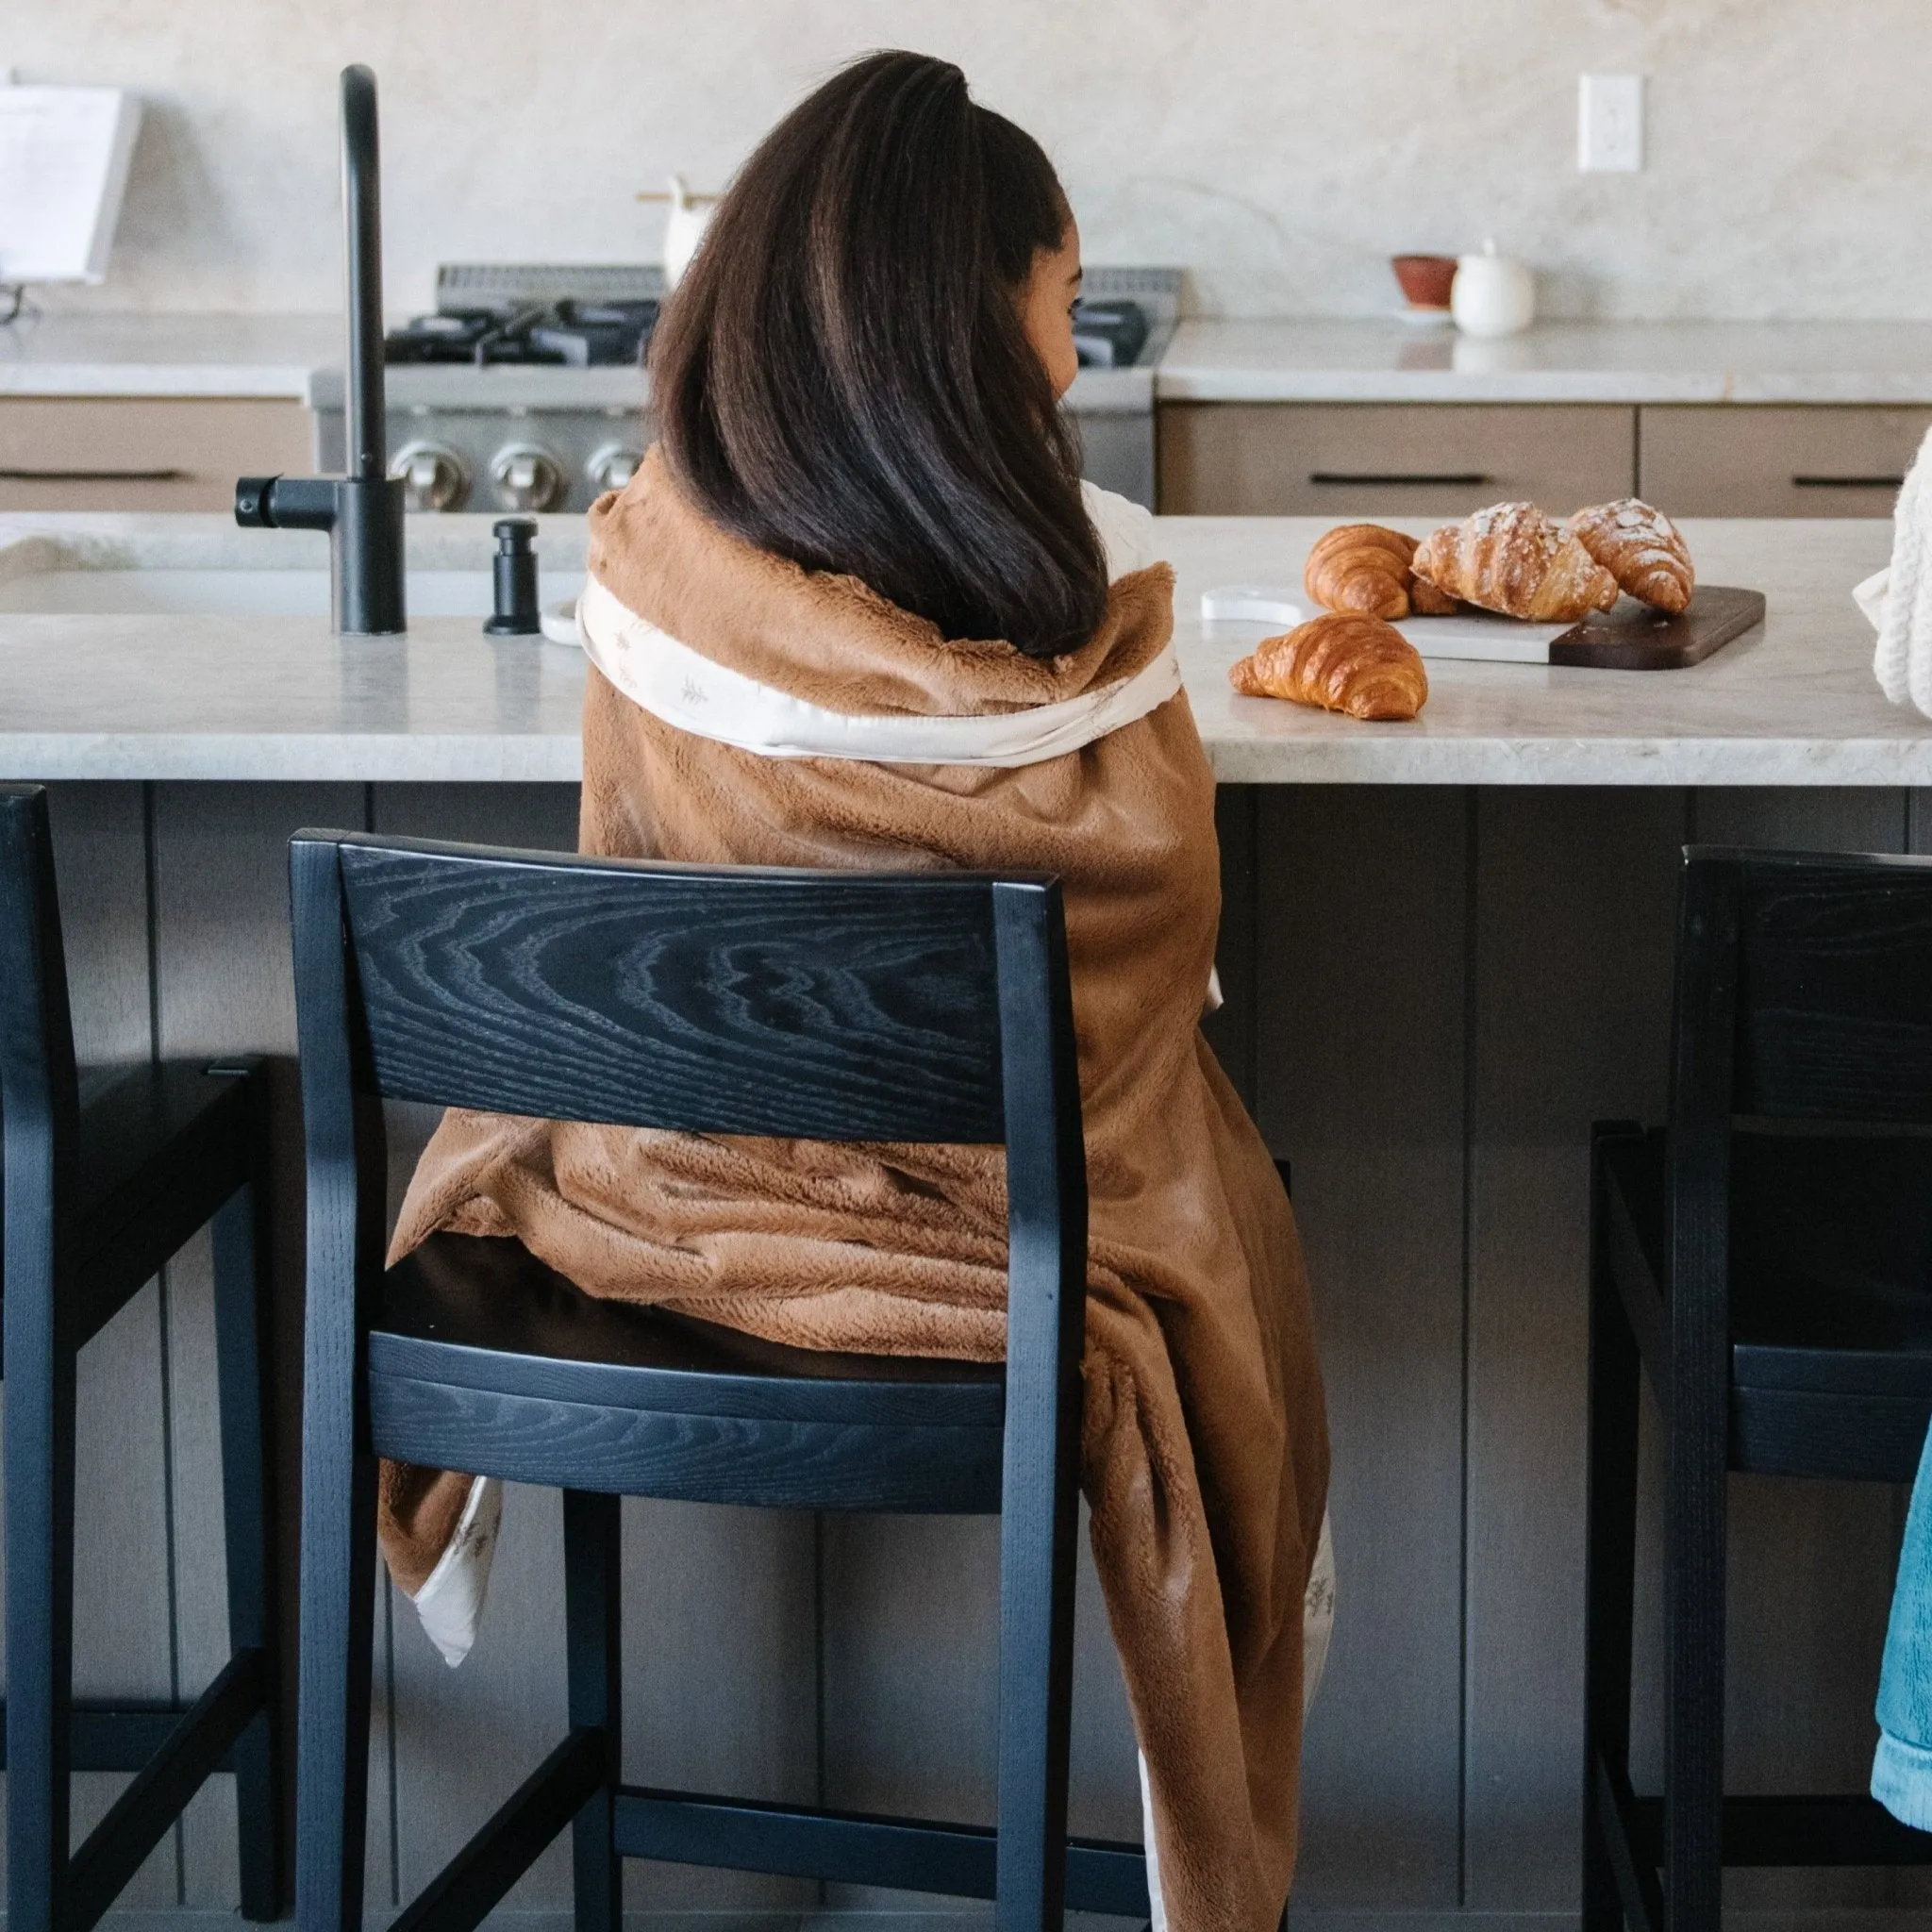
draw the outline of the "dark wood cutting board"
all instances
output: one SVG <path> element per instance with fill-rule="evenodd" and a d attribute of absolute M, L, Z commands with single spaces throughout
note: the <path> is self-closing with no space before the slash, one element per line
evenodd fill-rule
<path fill-rule="evenodd" d="M 1550 641 L 1548 660 L 1552 665 L 1639 671 L 1680 669 L 1695 664 L 1764 620 L 1767 607 L 1763 592 L 1720 586 L 1698 586 L 1685 612 L 1672 617 L 1624 596 L 1612 610 L 1588 619 Z"/>

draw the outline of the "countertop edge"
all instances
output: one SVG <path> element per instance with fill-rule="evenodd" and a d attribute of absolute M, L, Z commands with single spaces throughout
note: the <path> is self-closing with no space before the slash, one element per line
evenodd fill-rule
<path fill-rule="evenodd" d="M 1353 784 L 1438 786 L 1673 788 L 1723 787 L 1895 789 L 1932 785 L 1932 740 L 1845 740 L 1824 744 L 1804 740 L 1604 740 L 1498 739 L 1402 742 L 1379 736 L 1359 741 L 1310 740 L 1290 746 L 1205 740 L 1214 777 L 1219 784 Z"/>
<path fill-rule="evenodd" d="M 108 399 L 277 400 L 308 404 L 313 372 L 308 364 L 144 364 L 79 362 L 70 364 L 0 365 L 0 396 L 15 398 Z"/>
<path fill-rule="evenodd" d="M 1380 735 L 1357 740 L 1307 740 L 1291 745 L 1206 740 L 1214 778 L 1221 784 L 1317 784 L 1669 787 L 1717 786 L 1896 788 L 1932 785 L 1932 741 L 1847 740 L 1825 746 L 1803 741 L 1556 741 L 1544 739 L 1402 741 Z M 485 734 L 412 737 L 396 734 L 96 734 L 0 733 L 0 779 L 147 782 L 342 782 L 575 783 L 582 777 L 581 742 L 575 734 L 508 738 Z"/>
<path fill-rule="evenodd" d="M 1442 371 L 1383 372 L 1191 369 L 1158 370 L 1154 391 L 1159 403 L 1507 404 L 1552 406 L 1577 404 L 1635 407 L 1751 405 L 1890 407 L 1932 407 L 1932 373 L 1817 375 L 1713 372 L 1649 377 L 1620 372 L 1558 371 L 1469 374 Z"/>
<path fill-rule="evenodd" d="M 576 734 L 517 738 L 492 734 L 420 736 L 397 734 L 95 734 L 0 732 L 0 779 L 8 782 L 85 780 L 137 782 L 372 782 L 576 783 L 582 778 L 582 744 Z"/>

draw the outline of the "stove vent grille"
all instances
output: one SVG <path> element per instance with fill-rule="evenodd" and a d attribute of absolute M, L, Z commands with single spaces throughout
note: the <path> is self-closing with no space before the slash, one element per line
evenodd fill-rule
<path fill-rule="evenodd" d="M 567 299 L 584 303 L 617 303 L 661 299 L 667 292 L 662 268 L 657 264 L 509 265 L 474 264 L 441 264 L 437 273 L 436 302 L 438 312 L 480 311 L 505 315 Z"/>

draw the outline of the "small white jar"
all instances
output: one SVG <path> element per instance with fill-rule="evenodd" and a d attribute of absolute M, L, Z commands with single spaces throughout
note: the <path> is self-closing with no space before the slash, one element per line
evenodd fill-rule
<path fill-rule="evenodd" d="M 1535 314 L 1535 291 L 1532 273 L 1523 261 L 1498 254 L 1494 240 L 1486 241 L 1482 254 L 1461 256 L 1452 288 L 1452 313 L 1457 325 L 1469 335 L 1480 338 L 1499 338 L 1520 333 L 1532 324 Z"/>
<path fill-rule="evenodd" d="M 718 199 L 716 195 L 695 196 L 691 192 L 683 175 L 673 174 L 669 178 L 669 210 L 663 244 L 662 258 L 667 288 L 675 290 L 697 249 Z"/>

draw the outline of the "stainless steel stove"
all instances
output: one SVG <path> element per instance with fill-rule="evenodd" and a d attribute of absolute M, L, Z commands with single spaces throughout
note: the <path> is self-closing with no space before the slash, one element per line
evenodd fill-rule
<path fill-rule="evenodd" d="M 389 332 L 386 376 L 391 473 L 404 478 L 411 510 L 582 510 L 601 492 L 627 483 L 651 435 L 648 382 L 641 362 L 665 289 L 660 268 L 642 266 L 494 266 L 456 264 L 439 270 L 436 312 Z M 1181 272 L 1159 269 L 1091 269 L 1075 332 L 1084 365 L 1066 404 L 1081 430 L 1086 473 L 1100 485 L 1154 507 L 1153 369 L 1177 321 Z M 340 471 L 343 458 L 341 373 L 324 370 L 310 383 L 321 468 Z"/>

